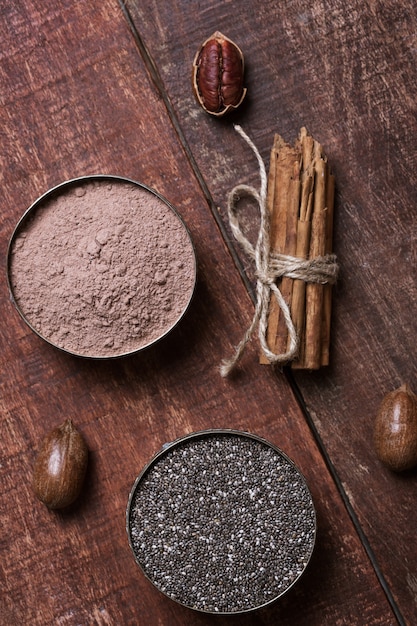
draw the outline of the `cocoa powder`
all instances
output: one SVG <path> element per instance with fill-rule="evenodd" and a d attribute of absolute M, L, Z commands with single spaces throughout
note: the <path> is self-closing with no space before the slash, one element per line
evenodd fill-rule
<path fill-rule="evenodd" d="M 56 346 L 77 355 L 99 358 L 119 356 L 145 347 L 166 334 L 179 320 L 187 308 L 194 290 L 196 267 L 194 250 L 188 232 L 176 212 L 158 196 L 146 188 L 124 179 L 94 177 L 62 185 L 56 192 L 41 199 L 17 229 L 10 249 L 9 268 L 10 287 L 18 310 L 33 329 L 42 337 Z"/>

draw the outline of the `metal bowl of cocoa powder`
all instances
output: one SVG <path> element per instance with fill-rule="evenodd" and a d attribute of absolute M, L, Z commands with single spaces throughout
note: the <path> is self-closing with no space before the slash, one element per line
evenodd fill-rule
<path fill-rule="evenodd" d="M 316 516 L 311 494 L 303 476 L 292 460 L 278 448 L 257 435 L 229 429 L 215 429 L 192 433 L 164 446 L 143 469 L 133 485 L 127 505 L 126 524 L 129 543 L 136 561 L 146 578 L 164 595 L 184 606 L 204 613 L 217 614 L 241 614 L 257 610 L 275 602 L 295 585 L 306 569 L 313 551 L 316 535 Z"/>
<path fill-rule="evenodd" d="M 27 325 L 40 337 L 53 346 L 76 356 L 98 359 L 116 358 L 138 352 L 161 340 L 180 322 L 190 305 L 196 284 L 196 260 L 194 248 L 188 229 L 176 209 L 160 194 L 143 184 L 124 177 L 106 175 L 95 175 L 76 178 L 62 183 L 46 192 L 30 206 L 19 221 L 10 239 L 7 256 L 7 277 L 12 302 Z"/>

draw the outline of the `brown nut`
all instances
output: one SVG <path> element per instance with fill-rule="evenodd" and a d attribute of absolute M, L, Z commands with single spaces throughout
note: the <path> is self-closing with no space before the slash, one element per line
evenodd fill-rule
<path fill-rule="evenodd" d="M 417 398 L 407 385 L 402 385 L 400 388 L 387 394 L 382 401 L 375 420 L 374 431 L 374 443 L 378 458 L 390 469 L 397 472 L 410 469 L 417 465 Z"/>
<path fill-rule="evenodd" d="M 45 438 L 42 443 L 35 462 L 33 478 L 33 486 L 36 496 L 47 506 L 52 509 L 59 509 L 67 507 L 75 501 L 81 491 L 86 471 L 88 459 L 88 450 L 83 438 L 73 425 L 71 419 L 67 419 L 64 423 L 50 432 Z"/>
<path fill-rule="evenodd" d="M 221 116 L 236 108 L 242 103 L 247 91 L 243 86 L 244 70 L 244 60 L 243 53 L 237 45 L 221 33 L 217 31 L 203 43 L 196 55 L 193 64 L 193 88 L 197 100 L 205 111 L 216 116 Z"/>

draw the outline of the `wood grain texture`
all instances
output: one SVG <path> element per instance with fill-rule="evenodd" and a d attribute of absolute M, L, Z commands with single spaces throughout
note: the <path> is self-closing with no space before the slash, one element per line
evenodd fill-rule
<path fill-rule="evenodd" d="M 206 2 L 203 8 L 194 6 L 192 25 L 188 23 L 189 3 L 177 3 L 174 11 L 152 0 L 140 3 L 128 0 L 130 12 L 158 68 L 163 83 L 199 169 L 221 214 L 225 216 L 226 194 L 238 181 L 259 186 L 257 167 L 251 154 L 235 135 L 231 122 L 238 122 L 253 139 L 267 163 L 275 131 L 291 143 L 303 124 L 323 145 L 336 179 L 335 233 L 334 248 L 341 266 L 341 277 L 335 289 L 330 367 L 315 373 L 294 374 L 301 397 L 311 415 L 340 482 L 372 548 L 377 561 L 408 624 L 417 621 L 416 583 L 417 567 L 415 487 L 417 474 L 398 477 L 385 470 L 377 460 L 372 443 L 373 420 L 383 395 L 404 382 L 415 388 L 417 363 L 414 347 L 416 332 L 416 158 L 415 136 L 417 128 L 416 109 L 417 88 L 415 78 L 417 10 L 414 2 L 340 0 L 279 3 L 271 0 L 255 6 L 250 2 L 240 3 L 237 16 L 234 3 Z M 194 104 L 188 81 L 188 67 L 201 40 L 218 26 L 242 48 L 247 65 L 246 85 L 249 93 L 245 104 L 234 117 L 220 124 L 209 119 Z M 255 235 L 257 227 L 256 216 L 248 214 L 246 228 Z M 241 257 L 242 268 L 253 276 L 247 259 Z"/>
<path fill-rule="evenodd" d="M 189 432 L 212 427 L 231 427 L 255 432 L 281 447 L 302 469 L 316 502 L 319 533 L 314 557 L 303 579 L 282 601 L 254 616 L 215 620 L 220 624 L 305 625 L 332 625 L 340 623 L 395 624 L 396 619 L 312 433 L 286 378 L 258 365 L 256 347 L 251 346 L 238 376 L 228 381 L 220 378 L 217 366 L 239 340 L 252 315 L 253 306 L 205 197 L 204 180 L 218 203 L 241 170 L 241 147 L 228 123 L 213 126 L 192 103 L 184 66 L 205 31 L 212 32 L 220 21 L 231 20 L 232 3 L 211 4 L 191 17 L 188 4 L 162 7 L 160 2 L 130 8 L 164 83 L 155 85 L 119 5 L 115 0 L 45 3 L 29 0 L 17 4 L 0 0 L 2 39 L 0 46 L 0 85 L 1 183 L 0 248 L 4 259 L 12 229 L 26 207 L 51 186 L 80 174 L 111 173 L 134 178 L 156 188 L 176 206 L 190 228 L 200 266 L 196 295 L 186 318 L 164 342 L 141 354 L 113 362 L 93 362 L 70 357 L 46 345 L 24 325 L 10 303 L 4 274 L 0 275 L 2 318 L 0 338 L 0 479 L 2 487 L 0 494 L 0 623 L 40 625 L 197 625 L 211 623 L 212 618 L 185 610 L 159 594 L 142 576 L 129 550 L 125 528 L 125 512 L 129 491 L 137 474 L 163 444 Z M 340 441 L 348 410 L 355 407 L 341 370 L 353 370 L 352 356 L 370 357 L 369 342 L 357 346 L 358 332 L 369 320 L 361 300 L 367 282 L 360 282 L 354 301 L 359 316 L 344 341 L 341 332 L 348 322 L 341 313 L 354 290 L 343 284 L 339 298 L 335 346 L 339 357 L 324 378 L 299 379 L 308 402 L 322 411 L 315 420 L 365 525 L 367 517 L 381 525 L 387 513 L 363 504 L 376 496 L 359 489 L 360 477 L 349 474 L 354 462 Z M 90 459 L 86 485 L 79 502 L 67 513 L 49 511 L 33 497 L 31 479 L 36 450 L 44 434 L 70 416 L 88 443 Z M 266 154 L 269 150 L 271 116 L 278 121 L 272 100 L 261 117 L 261 102 L 253 91 L 246 113 L 252 132 Z M 349 201 L 350 177 L 341 178 L 345 187 L 340 220 L 351 214 L 350 239 L 337 235 L 345 262 L 358 253 L 356 223 L 360 216 L 358 196 Z M 241 21 L 234 24 L 250 43 L 257 28 L 272 28 L 267 2 L 255 15 L 246 2 Z M 340 172 L 344 170 L 336 130 L 322 122 L 316 101 L 311 131 L 326 129 Z M 291 13 L 280 24 L 291 56 Z M 271 61 L 260 66 L 260 79 L 271 81 L 275 70 Z M 369 407 L 377 392 L 369 383 L 361 395 Z M 257 182 L 250 156 L 243 164 L 243 174 Z M 405 614 L 413 615 L 406 590 L 400 599 Z M 181 123 L 171 119 L 166 105 L 167 94 Z M 359 417 L 347 441 L 365 430 Z M 299 121 L 295 114 L 280 132 L 292 131 Z M 194 154 L 203 175 L 200 180 L 189 162 Z M 181 131 L 187 135 L 191 153 L 180 143 Z M 391 481 L 393 501 L 400 497 Z M 289 107 L 291 73 L 285 103 Z M 379 541 L 390 541 L 390 528 Z M 410 332 L 411 316 L 402 332 Z M 259 88 L 271 93 L 270 82 Z M 250 60 L 253 81 L 255 67 L 253 56 Z M 333 410 L 324 410 L 333 397 Z M 370 237 L 365 227 L 359 235 Z M 382 376 L 373 374 L 382 387 Z M 411 487 L 404 480 L 403 493 Z"/>

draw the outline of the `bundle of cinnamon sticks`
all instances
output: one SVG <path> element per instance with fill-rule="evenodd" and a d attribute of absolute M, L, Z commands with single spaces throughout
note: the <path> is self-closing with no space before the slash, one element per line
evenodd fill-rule
<path fill-rule="evenodd" d="M 271 153 L 267 201 L 270 214 L 270 232 L 271 252 L 296 257 L 300 259 L 316 259 L 332 253 L 333 214 L 335 182 L 321 145 L 302 127 L 294 146 L 288 145 L 279 135 L 275 135 Z M 331 301 L 331 285 L 283 276 L 278 286 L 290 309 L 292 320 L 299 338 L 299 349 L 296 358 L 291 361 L 291 367 L 297 369 L 316 369 L 329 364 Z M 269 309 L 267 340 L 269 348 L 277 354 L 286 353 L 289 343 L 288 331 L 282 311 L 273 297 Z M 265 356 L 260 355 L 260 363 L 269 363 Z"/>

